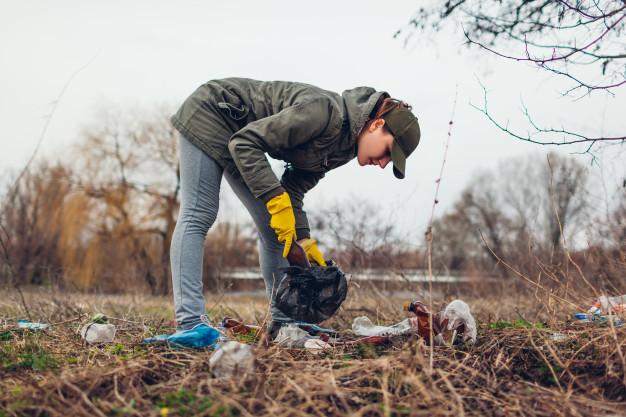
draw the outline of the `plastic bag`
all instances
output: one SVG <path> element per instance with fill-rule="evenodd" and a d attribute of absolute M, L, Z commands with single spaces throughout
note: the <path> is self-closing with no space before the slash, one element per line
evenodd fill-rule
<path fill-rule="evenodd" d="M 250 346 L 236 341 L 227 341 L 220 346 L 211 356 L 209 360 L 209 365 L 210 369 L 215 376 L 220 378 L 227 377 L 239 376 L 244 373 L 251 371 L 254 366 L 254 355 Z"/>
<path fill-rule="evenodd" d="M 274 342 L 281 346 L 289 348 L 303 348 L 313 353 L 319 353 L 326 349 L 333 347 L 320 337 L 312 336 L 306 331 L 300 328 L 297 324 L 290 323 L 282 326 L 279 330 L 278 334 L 274 340 Z"/>
<path fill-rule="evenodd" d="M 275 301 L 275 306 L 286 315 L 295 320 L 313 323 L 318 323 L 331 317 L 347 297 L 347 282 L 345 275 L 333 261 L 329 260 L 326 267 L 320 266 L 312 266 L 308 268 L 293 266 L 282 269 L 285 273 L 278 286 Z"/>
<path fill-rule="evenodd" d="M 447 324 L 447 329 L 453 331 L 453 335 L 450 343 L 454 344 L 456 335 L 462 336 L 462 341 L 470 341 L 472 344 L 476 342 L 477 334 L 476 322 L 470 312 L 470 308 L 468 304 L 461 300 L 454 300 L 447 305 L 442 315 L 442 324 Z"/>

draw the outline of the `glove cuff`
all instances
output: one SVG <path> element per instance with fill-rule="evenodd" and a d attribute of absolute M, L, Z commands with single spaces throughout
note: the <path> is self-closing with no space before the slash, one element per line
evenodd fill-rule
<path fill-rule="evenodd" d="M 286 208 L 292 208 L 291 201 L 288 192 L 283 192 L 283 193 L 270 199 L 266 204 L 269 213 L 272 214 L 278 213 Z"/>

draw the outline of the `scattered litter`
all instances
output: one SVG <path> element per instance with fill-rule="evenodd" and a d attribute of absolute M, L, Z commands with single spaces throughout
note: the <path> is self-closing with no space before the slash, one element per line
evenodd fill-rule
<path fill-rule="evenodd" d="M 318 353 L 325 349 L 333 347 L 320 337 L 312 336 L 306 331 L 302 329 L 295 323 L 290 323 L 280 327 L 280 328 L 274 342 L 283 347 L 292 348 L 304 348 L 313 353 Z"/>
<path fill-rule="evenodd" d="M 332 348 L 332 346 L 324 340 L 312 337 L 305 340 L 304 344 L 304 348 L 308 351 L 312 353 L 320 353 L 324 351 Z"/>
<path fill-rule="evenodd" d="M 450 340 L 450 344 L 454 344 L 457 335 L 462 336 L 462 341 L 469 341 L 473 344 L 476 342 L 477 334 L 476 322 L 473 316 L 471 315 L 469 305 L 461 300 L 454 300 L 445 307 L 442 317 L 442 324 L 447 324 L 447 329 L 453 331 L 452 339 Z"/>
<path fill-rule="evenodd" d="M 304 347 L 304 339 L 310 337 L 310 336 L 306 331 L 291 323 L 289 323 L 280 327 L 277 335 L 274 340 L 275 343 L 289 347 Z M 302 340 L 301 346 L 296 346 L 301 340 Z"/>
<path fill-rule="evenodd" d="M 254 355 L 250 346 L 236 341 L 226 341 L 212 354 L 209 360 L 209 365 L 210 369 L 215 376 L 219 378 L 226 378 L 241 375 L 252 370 L 254 366 Z"/>
<path fill-rule="evenodd" d="M 609 316 L 612 321 L 614 326 L 618 327 L 624 325 L 625 321 L 614 315 L 609 315 L 608 317 L 604 315 L 596 314 L 581 313 L 577 313 L 573 315 L 579 324 L 587 323 L 608 324 Z"/>
<path fill-rule="evenodd" d="M 610 297 L 603 295 L 594 300 L 593 304 L 586 313 L 593 314 L 615 314 L 626 313 L 626 295 L 619 296 L 615 297 Z"/>
<path fill-rule="evenodd" d="M 87 324 L 86 324 L 80 329 L 80 333 L 84 340 L 85 340 L 89 343 L 109 343 L 113 341 L 115 336 L 116 331 L 116 327 L 112 324 L 104 323 L 105 324 L 92 322 Z"/>
<path fill-rule="evenodd" d="M 352 329 L 355 334 L 361 336 L 378 336 L 387 337 L 415 333 L 428 342 L 431 334 L 431 321 L 434 345 L 451 345 L 464 342 L 476 343 L 477 329 L 475 319 L 471 314 L 469 306 L 461 300 L 454 300 L 442 311 L 433 315 L 424 303 L 419 301 L 408 302 L 403 305 L 404 310 L 414 313 L 415 317 L 408 318 L 390 326 L 374 325 L 368 317 L 362 316 L 353 319 Z M 450 339 L 446 344 L 445 331 L 451 332 Z M 382 343 L 384 341 L 376 341 Z"/>
<path fill-rule="evenodd" d="M 404 334 L 409 333 L 417 329 L 417 318 L 406 319 L 391 326 L 386 326 L 374 325 L 368 317 L 364 316 L 354 318 L 352 325 L 352 330 L 356 335 L 363 336 L 387 336 Z M 411 325 L 411 319 L 415 323 Z"/>
<path fill-rule="evenodd" d="M 348 345 L 356 345 L 360 344 L 380 346 L 382 345 L 386 345 L 391 343 L 391 339 L 387 336 L 368 336 L 352 341 L 345 343 Z"/>
<path fill-rule="evenodd" d="M 555 332 L 551 335 L 550 339 L 555 342 L 564 342 L 570 339 L 569 338 L 566 334 L 564 334 L 559 332 Z"/>
<path fill-rule="evenodd" d="M 30 320 L 19 319 L 18 321 L 17 319 L 18 327 L 18 328 L 22 329 L 33 330 L 43 330 L 49 327 L 49 324 L 33 322 L 29 321 Z"/>
<path fill-rule="evenodd" d="M 430 340 L 431 330 L 431 320 L 432 322 L 432 333 L 435 339 L 435 344 L 440 345 L 445 344 L 441 334 L 446 324 L 442 324 L 441 312 L 433 315 L 425 304 L 419 301 L 415 301 L 413 302 L 406 302 L 403 306 L 403 310 L 415 313 L 417 321 L 415 329 L 416 329 L 417 334 L 428 342 Z"/>
<path fill-rule="evenodd" d="M 18 321 L 17 319 L 18 327 L 18 328 L 22 329 L 35 330 L 42 330 L 47 328 L 50 326 L 47 324 L 35 322 L 30 322 L 29 320 L 19 319 Z"/>
<path fill-rule="evenodd" d="M 325 335 L 334 336 L 338 332 L 333 329 L 328 328 L 324 328 L 312 323 L 309 323 L 297 321 L 293 323 L 300 328 L 304 330 L 313 336 L 318 335 L 327 334 Z"/>
<path fill-rule="evenodd" d="M 220 326 L 233 334 L 244 335 L 248 335 L 252 333 L 258 334 L 261 330 L 261 326 L 253 325 L 249 324 L 245 324 L 241 321 L 235 318 L 225 317 L 221 322 Z"/>
<path fill-rule="evenodd" d="M 179 346 L 185 347 L 196 348 L 215 347 L 217 342 L 221 342 L 220 338 L 221 334 L 217 329 L 205 323 L 200 323 L 189 329 L 176 331 L 175 333 L 167 335 L 165 334 L 147 338 L 144 339 L 144 343 L 168 343 Z"/>

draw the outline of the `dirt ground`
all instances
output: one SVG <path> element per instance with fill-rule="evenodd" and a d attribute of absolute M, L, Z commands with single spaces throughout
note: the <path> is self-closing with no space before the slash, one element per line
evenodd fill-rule
<path fill-rule="evenodd" d="M 16 292 L 0 293 L 0 416 L 423 416 L 626 416 L 626 327 L 574 323 L 571 315 L 586 308 L 586 299 L 577 304 L 563 301 L 572 297 L 503 287 L 487 295 L 484 288 L 465 289 L 463 294 L 452 288 L 438 289 L 432 299 L 435 312 L 457 296 L 468 302 L 478 323 L 478 340 L 474 346 L 436 347 L 432 349 L 416 337 L 397 338 L 388 346 L 357 344 L 316 355 L 302 350 L 263 346 L 254 335 L 240 338 L 254 347 L 255 371 L 229 379 L 211 377 L 208 362 L 211 350 L 192 350 L 142 344 L 143 337 L 174 331 L 172 299 L 134 295 L 86 295 L 46 289 L 24 291 L 25 303 Z M 402 302 L 414 299 L 428 300 L 426 289 L 414 287 L 391 295 L 363 285 L 351 288 L 348 298 L 337 315 L 322 324 L 335 329 L 350 340 L 352 318 L 365 314 L 378 324 L 392 324 L 408 316 L 402 309 Z M 209 316 L 216 323 L 226 316 L 237 317 L 249 323 L 264 324 L 267 310 L 265 297 L 257 294 L 220 294 L 206 297 Z M 76 331 L 96 313 L 106 314 L 117 327 L 116 342 L 104 345 L 87 345 Z M 48 330 L 35 332 L 16 330 L 14 320 L 29 317 L 33 320 L 53 324 Z"/>

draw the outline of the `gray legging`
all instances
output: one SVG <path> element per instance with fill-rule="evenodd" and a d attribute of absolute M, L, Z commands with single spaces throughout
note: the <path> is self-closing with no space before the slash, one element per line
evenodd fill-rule
<path fill-rule="evenodd" d="M 235 179 L 214 160 L 180 134 L 179 142 L 180 158 L 180 182 L 181 204 L 177 223 L 173 235 L 170 250 L 172 281 L 177 329 L 188 329 L 201 322 L 201 316 L 206 314 L 202 280 L 203 251 L 205 238 L 218 213 L 220 184 L 223 174 L 234 192 L 243 203 L 255 222 L 259 236 L 258 244 L 261 270 L 271 308 L 272 319 L 278 321 L 291 321 L 274 306 L 274 284 L 279 282 L 281 275 L 277 268 L 289 266 L 287 260 L 282 257 L 283 246 L 270 226 L 270 216 L 263 202 L 253 196 L 241 178 Z"/>

